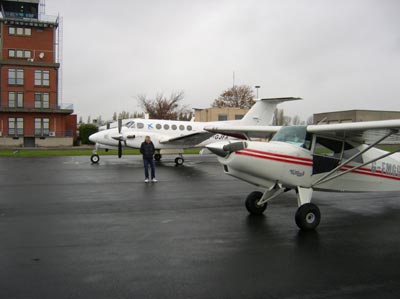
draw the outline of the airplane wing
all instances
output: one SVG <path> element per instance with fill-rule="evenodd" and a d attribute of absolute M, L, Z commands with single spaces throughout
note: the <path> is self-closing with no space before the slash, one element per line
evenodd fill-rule
<path fill-rule="evenodd" d="M 191 145 L 195 144 L 195 145 L 199 144 L 214 135 L 214 133 L 212 133 L 203 131 L 201 132 L 196 132 L 189 134 L 180 136 L 161 139 L 160 142 L 162 144 L 186 145 Z"/>
<path fill-rule="evenodd" d="M 233 137 L 241 139 L 258 138 L 269 138 L 281 128 L 281 126 L 246 126 L 236 125 L 232 126 L 224 125 L 219 126 L 206 126 L 204 129 L 209 132 L 222 134 Z"/>
<path fill-rule="evenodd" d="M 316 134 L 320 136 L 340 138 L 359 143 L 371 144 L 382 138 L 389 136 L 383 140 L 380 144 L 400 144 L 400 119 L 393 120 L 374 121 L 364 122 L 342 123 L 335 124 L 317 125 L 311 125 L 307 126 L 307 132 Z"/>

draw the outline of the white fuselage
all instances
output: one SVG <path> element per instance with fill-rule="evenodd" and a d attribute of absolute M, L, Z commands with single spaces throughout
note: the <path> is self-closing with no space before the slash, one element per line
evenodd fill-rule
<path fill-rule="evenodd" d="M 353 171 L 321 184 L 313 184 L 326 173 L 313 174 L 314 160 L 314 156 L 311 151 L 286 142 L 258 142 L 246 141 L 247 147 L 241 150 L 231 153 L 226 157 L 219 157 L 219 162 L 224 165 L 225 173 L 258 186 L 265 188 L 269 188 L 277 183 L 279 183 L 288 188 L 301 187 L 324 191 L 357 192 L 382 191 L 395 191 L 400 190 L 400 154 L 395 154 L 365 166 Z M 382 155 L 385 151 L 373 148 L 362 154 L 362 160 L 366 162 Z M 361 165 L 361 163 L 353 162 L 335 172 L 340 173 L 353 166 Z M 361 145 L 355 149 L 361 151 L 367 145 Z"/>
<path fill-rule="evenodd" d="M 114 137 L 122 134 L 124 141 L 123 146 L 134 148 L 140 148 L 141 143 L 144 141 L 145 136 L 150 136 L 156 149 L 173 149 L 196 148 L 202 148 L 209 144 L 222 140 L 233 139 L 220 134 L 210 135 L 210 137 L 200 142 L 196 142 L 195 139 L 191 142 L 179 144 L 173 143 L 163 143 L 163 141 L 173 138 L 178 138 L 186 135 L 198 133 L 207 133 L 204 129 L 205 126 L 212 124 L 208 122 L 199 122 L 179 121 L 163 120 L 141 119 L 134 119 L 123 126 L 120 133 L 118 132 L 118 128 L 114 128 L 100 131 L 89 138 L 101 148 L 114 148 L 118 146 L 118 141 Z M 226 121 L 227 125 L 228 124 L 233 122 Z"/>

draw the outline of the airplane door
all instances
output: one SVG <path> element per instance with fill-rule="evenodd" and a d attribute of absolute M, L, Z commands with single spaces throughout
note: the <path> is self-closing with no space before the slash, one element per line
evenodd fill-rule
<path fill-rule="evenodd" d="M 316 174 L 324 173 L 328 172 L 332 170 L 339 165 L 340 161 L 342 157 L 343 148 L 344 144 L 343 141 L 329 138 L 316 136 L 313 140 L 314 144 L 313 149 L 313 175 Z"/>

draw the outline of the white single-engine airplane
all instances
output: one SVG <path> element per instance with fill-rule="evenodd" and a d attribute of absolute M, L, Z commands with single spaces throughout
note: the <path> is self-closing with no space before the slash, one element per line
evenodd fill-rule
<path fill-rule="evenodd" d="M 226 125 L 235 126 L 252 125 L 256 126 L 272 124 L 274 112 L 278 104 L 288 101 L 299 100 L 299 98 L 288 97 L 286 98 L 273 98 L 256 100 L 256 102 L 241 120 L 230 121 L 208 122 L 174 121 L 169 120 L 147 119 L 131 119 L 123 124 L 121 119 L 118 122 L 118 128 L 113 128 L 100 131 L 90 136 L 89 139 L 96 144 L 94 153 L 91 157 L 92 163 L 98 163 L 100 158 L 97 153 L 97 149 L 118 149 L 118 157 L 122 156 L 122 147 L 135 148 L 139 148 L 147 135 L 151 137 L 156 149 L 155 159 L 159 161 L 163 154 L 180 154 L 175 160 L 176 165 L 183 165 L 183 149 L 190 148 L 204 148 L 207 144 L 214 143 L 219 140 L 224 140 L 230 137 L 219 134 L 215 134 L 204 130 L 204 126 L 215 125 Z"/>
<path fill-rule="evenodd" d="M 305 230 L 314 230 L 320 222 L 321 217 L 319 208 L 311 202 L 313 190 L 339 192 L 355 192 L 400 191 L 400 148 L 393 152 L 387 152 L 374 147 L 379 144 L 399 144 L 400 138 L 400 120 L 377 121 L 318 125 L 278 127 L 257 127 L 253 126 L 233 127 L 223 127 L 209 126 L 204 129 L 214 133 L 233 135 L 237 137 L 240 133 L 245 140 L 250 133 L 275 134 L 270 142 L 242 141 L 231 142 L 227 141 L 211 144 L 206 147 L 217 155 L 227 174 L 262 188 L 264 192 L 255 191 L 249 194 L 245 203 L 249 214 L 260 215 L 265 211 L 268 202 L 283 192 L 293 189 L 297 192 L 298 208 L 295 217 L 295 221 L 299 228 Z"/>

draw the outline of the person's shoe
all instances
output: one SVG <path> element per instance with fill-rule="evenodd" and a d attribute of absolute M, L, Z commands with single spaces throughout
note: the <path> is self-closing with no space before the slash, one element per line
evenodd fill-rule
<path fill-rule="evenodd" d="M 147 177 L 144 182 L 147 183 L 149 182 L 149 179 Z"/>
<path fill-rule="evenodd" d="M 156 178 L 154 178 L 150 181 L 152 181 L 152 183 L 154 183 L 158 182 Z"/>

